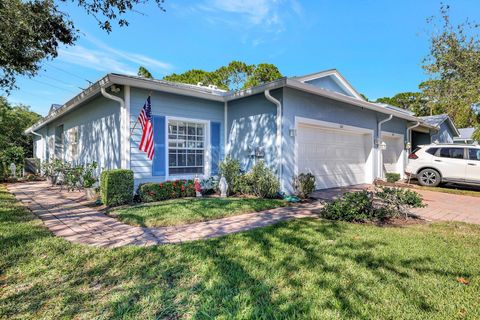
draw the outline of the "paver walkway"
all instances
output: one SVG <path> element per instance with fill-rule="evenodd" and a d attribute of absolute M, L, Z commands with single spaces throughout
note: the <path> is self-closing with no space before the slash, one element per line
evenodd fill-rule
<path fill-rule="evenodd" d="M 321 208 L 321 202 L 284 208 L 278 208 L 261 212 L 246 214 L 187 225 L 157 228 L 145 228 L 127 225 L 98 211 L 94 207 L 90 207 L 82 192 L 70 192 L 62 191 L 57 187 L 51 187 L 47 182 L 30 182 L 7 185 L 8 189 L 37 216 L 41 219 L 44 223 L 55 235 L 63 237 L 69 241 L 104 247 L 118 247 L 126 245 L 133 245 L 146 246 L 158 244 L 178 243 L 188 241 L 217 237 L 228 234 L 265 226 L 284 220 L 311 216 L 315 215 L 315 210 Z"/>
<path fill-rule="evenodd" d="M 478 224 L 480 224 L 480 197 L 467 196 L 461 195 L 451 194 L 414 188 L 413 190 L 421 194 L 427 207 L 413 209 L 411 212 L 428 221 L 457 221 Z M 327 201 L 330 201 L 339 197 L 346 192 L 358 191 L 364 189 L 372 189 L 373 185 L 357 185 L 348 187 L 327 189 L 316 191 L 313 195 L 315 198 Z"/>

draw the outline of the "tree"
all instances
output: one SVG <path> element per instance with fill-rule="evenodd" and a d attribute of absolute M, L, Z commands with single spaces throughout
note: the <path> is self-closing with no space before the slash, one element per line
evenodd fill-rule
<path fill-rule="evenodd" d="M 478 33 L 479 25 L 467 21 L 456 26 L 452 25 L 449 16 L 449 6 L 441 5 L 441 26 L 436 18 L 429 18 L 428 23 L 432 24 L 434 30 L 441 30 L 430 34 L 430 54 L 423 60 L 423 68 L 430 77 L 421 86 L 425 100 L 433 114 L 447 112 L 458 127 L 469 127 L 478 124 L 478 116 L 475 107 L 480 101 L 480 39 Z"/>
<path fill-rule="evenodd" d="M 152 74 L 145 68 L 146 67 L 140 66 L 137 73 L 138 76 L 150 79 L 154 79 L 153 78 Z"/>
<path fill-rule="evenodd" d="M 23 149 L 26 157 L 32 157 L 32 139 L 31 135 L 24 135 L 23 131 L 32 125 L 40 119 L 40 115 L 30 110 L 29 106 L 20 105 L 12 106 L 4 97 L 0 97 L 0 150 L 6 150 L 13 147 L 19 147 Z"/>
<path fill-rule="evenodd" d="M 8 93 L 16 87 L 16 77 L 21 76 L 33 77 L 38 73 L 44 60 L 57 58 L 59 45 L 73 45 L 78 38 L 79 31 L 75 27 L 73 22 L 67 14 L 59 10 L 58 2 L 71 2 L 84 9 L 87 14 L 93 16 L 100 28 L 108 32 L 112 32 L 112 22 L 116 21 L 120 27 L 129 25 L 124 17 L 128 12 L 135 11 L 135 7 L 148 1 L 147 0 L 57 0 L 57 4 L 52 0 L 9 0 L 0 2 L 0 88 Z M 164 0 L 153 0 L 160 9 L 164 10 L 162 5 Z"/>
<path fill-rule="evenodd" d="M 421 92 L 404 92 L 396 94 L 392 97 L 386 97 L 380 98 L 375 101 L 378 103 L 384 103 L 405 109 L 414 112 L 418 116 L 425 116 L 430 115 L 430 110 L 424 97 Z"/>
<path fill-rule="evenodd" d="M 232 61 L 227 66 L 223 66 L 212 72 L 195 69 L 189 70 L 181 74 L 172 74 L 164 77 L 163 79 L 168 81 L 192 84 L 214 85 L 221 89 L 230 90 L 244 89 L 255 86 L 281 78 L 282 76 L 277 67 L 272 64 L 263 63 L 256 65 L 247 65 L 246 63 L 238 61 Z"/>

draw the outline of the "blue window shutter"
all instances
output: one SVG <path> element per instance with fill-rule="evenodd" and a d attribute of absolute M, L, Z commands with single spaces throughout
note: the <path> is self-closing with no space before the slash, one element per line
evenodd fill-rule
<path fill-rule="evenodd" d="M 152 164 L 152 176 L 166 176 L 166 121 L 165 116 L 153 116 L 153 124 L 154 146 L 154 156 Z"/>
<path fill-rule="evenodd" d="M 220 152 L 220 133 L 221 123 L 217 122 L 211 122 L 211 139 L 210 143 L 211 147 L 211 174 L 216 176 L 219 172 Z"/>

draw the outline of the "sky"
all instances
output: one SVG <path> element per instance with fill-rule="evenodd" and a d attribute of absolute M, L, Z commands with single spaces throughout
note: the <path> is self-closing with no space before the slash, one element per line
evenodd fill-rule
<path fill-rule="evenodd" d="M 18 78 L 19 89 L 12 92 L 8 98 L 10 102 L 30 105 L 33 111 L 46 115 L 52 103 L 63 104 L 88 86 L 88 81 L 95 82 L 110 72 L 136 75 L 139 65 L 145 66 L 157 79 L 174 72 L 181 73 L 192 68 L 212 71 L 233 60 L 240 60 L 249 64 L 274 63 L 284 76 L 297 76 L 334 68 L 338 69 L 356 89 L 371 100 L 405 91 L 417 91 L 419 83 L 427 78 L 420 66 L 429 49 L 428 35 L 433 29 L 425 20 L 439 13 L 440 1 L 425 0 L 313 0 L 165 0 L 164 11 L 159 10 L 153 3 L 138 6 L 135 13 L 129 13 L 126 17 L 130 24 L 127 28 L 114 25 L 113 31 L 109 34 L 99 28 L 95 19 L 87 15 L 73 3 L 62 3 L 62 9 L 70 15 L 80 32 L 80 37 L 75 46 L 60 48 L 58 58 L 45 62 L 39 75 L 33 79 Z M 466 18 L 480 22 L 480 2 L 476 0 L 443 1 L 451 6 L 451 15 L 453 22 L 463 22 Z"/>

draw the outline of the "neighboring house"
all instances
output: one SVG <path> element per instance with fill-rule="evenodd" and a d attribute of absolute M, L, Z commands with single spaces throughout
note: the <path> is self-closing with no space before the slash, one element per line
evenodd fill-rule
<path fill-rule="evenodd" d="M 228 92 L 212 87 L 197 86 L 116 74 L 109 74 L 25 131 L 34 135 L 34 153 L 41 160 L 58 158 L 77 163 L 98 162 L 100 168 L 128 168 L 134 171 L 136 185 L 143 182 L 192 177 L 196 175 L 204 177 L 218 174 L 218 164 L 227 154 L 239 160 L 244 171 L 261 159 L 278 175 L 283 190 L 289 193 L 293 191 L 292 182 L 296 174 L 311 171 L 316 177 L 317 189 L 372 182 L 377 177 L 383 177 L 386 170 L 403 174 L 406 161 L 411 129 L 420 130 L 427 134 L 436 134 L 438 128 L 400 108 L 367 102 L 335 69 L 300 77 L 284 78 L 245 90 Z M 133 126 L 146 99 L 151 93 L 154 132 L 155 154 L 153 161 L 148 160 L 146 154 L 138 150 L 141 131 L 138 125 L 130 136 Z"/>
<path fill-rule="evenodd" d="M 473 127 L 469 128 L 464 128 L 458 129 L 460 136 L 454 138 L 454 143 L 463 143 L 468 144 L 479 143 L 472 138 L 474 131 L 475 133 L 475 128 Z"/>
<path fill-rule="evenodd" d="M 412 143 L 413 147 L 424 144 L 437 143 L 453 143 L 455 138 L 461 136 L 458 130 L 451 119 L 446 113 L 438 115 L 419 117 L 422 121 L 434 127 L 434 130 L 425 131 L 421 129 L 423 128 L 414 129 L 412 133 Z"/>

